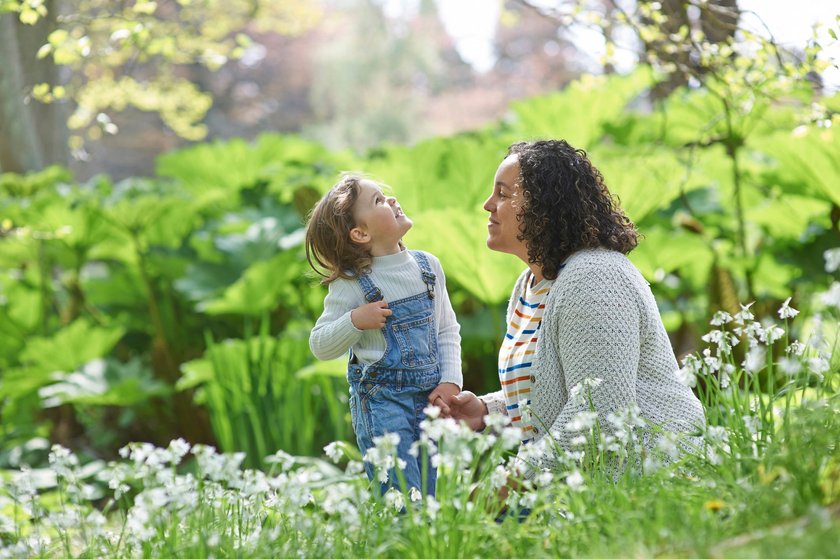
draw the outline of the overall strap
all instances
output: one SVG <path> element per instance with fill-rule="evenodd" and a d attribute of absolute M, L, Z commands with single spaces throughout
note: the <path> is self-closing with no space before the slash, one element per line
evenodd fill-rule
<path fill-rule="evenodd" d="M 423 281 L 426 285 L 429 298 L 434 300 L 435 296 L 435 290 L 436 275 L 432 272 L 427 258 L 425 254 L 419 251 L 410 250 L 410 252 L 420 267 Z"/>
<path fill-rule="evenodd" d="M 364 293 L 365 300 L 369 303 L 378 301 L 383 299 L 380 289 L 373 283 L 368 274 L 363 273 L 358 276 L 358 280 Z"/>

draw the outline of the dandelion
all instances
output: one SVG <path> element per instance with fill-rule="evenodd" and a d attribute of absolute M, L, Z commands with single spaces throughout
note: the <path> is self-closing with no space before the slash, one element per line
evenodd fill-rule
<path fill-rule="evenodd" d="M 840 248 L 834 248 L 832 249 L 826 250 L 823 254 L 825 261 L 825 271 L 828 273 L 832 273 L 840 269 Z"/>
<path fill-rule="evenodd" d="M 784 319 L 793 318 L 799 313 L 799 311 L 789 306 L 789 304 L 792 298 L 788 297 L 783 303 L 781 307 L 777 311 L 781 319 L 786 320 Z"/>

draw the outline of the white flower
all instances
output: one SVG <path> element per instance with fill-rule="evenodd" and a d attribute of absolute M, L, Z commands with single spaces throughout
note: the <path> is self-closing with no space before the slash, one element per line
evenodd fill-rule
<path fill-rule="evenodd" d="M 833 282 L 829 291 L 820 294 L 820 300 L 824 305 L 835 308 L 840 309 L 840 282 Z"/>
<path fill-rule="evenodd" d="M 715 372 L 719 369 L 721 365 L 721 361 L 716 357 L 712 357 L 710 348 L 705 348 L 703 351 L 704 358 L 703 359 L 704 364 L 709 368 L 710 372 Z"/>
<path fill-rule="evenodd" d="M 830 366 L 829 361 L 822 357 L 816 357 L 814 358 L 809 358 L 807 362 L 808 368 L 811 372 L 821 376 L 829 370 Z"/>
<path fill-rule="evenodd" d="M 831 273 L 840 269 L 840 248 L 834 248 L 825 251 L 823 255 L 825 260 L 825 269 L 827 273 Z"/>
<path fill-rule="evenodd" d="M 508 473 L 502 465 L 498 465 L 493 472 L 490 477 L 490 483 L 493 488 L 497 490 L 501 489 L 507 482 L 508 477 Z"/>
<path fill-rule="evenodd" d="M 781 319 L 794 318 L 799 312 L 799 311 L 789 306 L 789 304 L 792 298 L 788 297 L 783 303 L 781 307 L 777 311 Z"/>
<path fill-rule="evenodd" d="M 758 335 L 760 341 L 769 345 L 780 339 L 785 335 L 785 331 L 774 324 L 771 324 L 759 332 Z"/>
<path fill-rule="evenodd" d="M 750 415 L 746 415 L 741 418 L 748 432 L 753 435 L 757 434 L 760 421 L 759 421 L 758 417 Z"/>
<path fill-rule="evenodd" d="M 333 463 L 337 463 L 340 461 L 344 454 L 339 442 L 333 441 L 324 447 L 324 451 Z"/>
<path fill-rule="evenodd" d="M 545 487 L 549 485 L 552 481 L 554 477 L 551 471 L 547 470 L 543 470 L 534 477 L 534 482 L 537 487 Z"/>
<path fill-rule="evenodd" d="M 793 376 L 797 375 L 800 371 L 802 365 L 800 361 L 796 359 L 792 359 L 788 357 L 783 357 L 779 359 L 778 364 L 783 373 L 789 376 Z"/>
<path fill-rule="evenodd" d="M 584 479 L 579 470 L 575 470 L 566 476 L 566 483 L 572 491 L 582 491 L 584 488 Z"/>
<path fill-rule="evenodd" d="M 431 419 L 435 419 L 439 418 L 441 411 L 439 407 L 433 405 L 429 405 L 424 408 L 423 412 L 426 416 Z"/>
<path fill-rule="evenodd" d="M 587 430 L 593 427 L 598 417 L 597 412 L 589 411 L 581 411 L 574 416 L 571 421 L 564 426 L 567 431 L 576 432 Z"/>
<path fill-rule="evenodd" d="M 765 357 L 765 351 L 763 347 L 756 345 L 751 348 L 748 352 L 745 359 L 741 364 L 748 373 L 755 373 L 759 371 L 764 367 L 766 362 Z"/>
<path fill-rule="evenodd" d="M 391 487 L 384 495 L 385 504 L 388 506 L 393 508 L 398 511 L 402 510 L 404 507 L 404 497 L 402 493 Z"/>
<path fill-rule="evenodd" d="M 729 313 L 725 311 L 717 311 L 710 322 L 711 325 L 716 326 L 721 326 L 732 321 L 733 319 Z"/>
<path fill-rule="evenodd" d="M 411 502 L 417 502 L 421 500 L 422 499 L 422 495 L 418 489 L 416 487 L 412 486 L 409 491 L 409 498 Z"/>
<path fill-rule="evenodd" d="M 753 302 L 746 305 L 740 304 L 741 309 L 734 317 L 735 322 L 739 324 L 744 325 L 749 321 L 753 320 L 754 316 L 749 309 L 755 303 Z"/>
<path fill-rule="evenodd" d="M 786 353 L 797 356 L 801 356 L 804 351 L 806 346 L 797 340 L 793 341 L 785 350 Z"/>

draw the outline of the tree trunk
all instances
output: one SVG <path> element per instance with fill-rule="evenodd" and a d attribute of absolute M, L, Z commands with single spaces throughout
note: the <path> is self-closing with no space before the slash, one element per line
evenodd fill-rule
<path fill-rule="evenodd" d="M 8 13 L 0 15 L 0 59 L 3 63 L 0 67 L 0 170 L 4 172 L 14 172 L 21 173 L 41 169 L 44 165 L 44 154 L 37 135 L 37 129 L 30 107 L 34 100 L 26 101 L 29 90 L 25 80 L 23 65 L 24 61 L 19 47 L 18 30 L 20 25 L 15 14 Z"/>
<path fill-rule="evenodd" d="M 59 82 L 58 69 L 49 57 L 38 60 L 37 51 L 46 43 L 51 32 L 57 28 L 59 2 L 48 0 L 44 3 L 48 13 L 34 25 L 23 25 L 13 13 L 0 16 L 0 58 L 4 63 L 0 69 L 0 169 L 19 173 L 38 170 L 49 164 L 67 164 L 69 159 L 67 143 L 67 104 L 63 101 L 44 104 L 31 97 L 32 87 L 41 83 L 55 85 Z"/>

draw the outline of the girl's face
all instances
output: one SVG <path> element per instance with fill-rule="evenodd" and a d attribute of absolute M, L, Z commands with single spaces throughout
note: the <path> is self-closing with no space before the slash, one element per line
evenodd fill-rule
<path fill-rule="evenodd" d="M 400 241 L 413 225 L 412 221 L 403 213 L 395 197 L 384 195 L 380 187 L 375 182 L 363 179 L 360 183 L 360 192 L 353 209 L 354 219 L 357 225 L 350 232 L 351 241 L 368 245 L 372 256 L 381 256 L 398 253 L 401 249 Z"/>
<path fill-rule="evenodd" d="M 524 262 L 528 263 L 527 247 L 524 241 L 517 238 L 520 233 L 520 223 L 517 218 L 520 214 L 524 203 L 520 175 L 520 167 L 517 155 L 510 155 L 502 161 L 495 174 L 493 190 L 489 198 L 485 201 L 483 208 L 489 212 L 488 234 L 487 245 L 490 249 L 515 255 L 521 258 Z"/>

